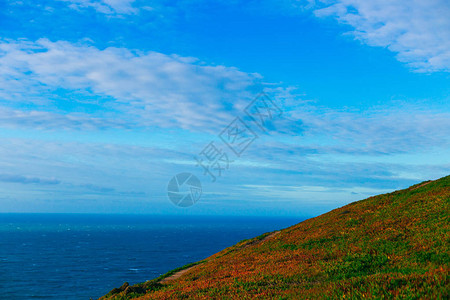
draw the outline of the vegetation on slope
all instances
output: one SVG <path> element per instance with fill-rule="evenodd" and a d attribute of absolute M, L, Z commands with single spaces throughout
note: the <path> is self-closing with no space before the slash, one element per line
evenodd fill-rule
<path fill-rule="evenodd" d="M 161 278 L 130 287 L 115 289 L 101 299 L 241 299 L 260 298 L 279 299 L 318 298 L 404 298 L 413 299 L 420 298 L 449 299 L 450 244 L 449 225 L 450 189 L 450 175 L 439 180 L 418 184 L 407 189 L 377 196 L 353 203 L 285 229 L 271 236 L 266 235 L 241 242 L 210 257 L 188 270 L 179 278 L 161 283 Z"/>

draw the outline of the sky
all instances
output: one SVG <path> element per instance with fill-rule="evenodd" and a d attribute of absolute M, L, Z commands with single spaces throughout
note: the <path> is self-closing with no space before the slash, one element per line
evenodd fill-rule
<path fill-rule="evenodd" d="M 357 200 L 403 188 L 425 180 L 440 178 L 450 174 L 450 3 L 445 0 L 288 0 L 230 1 L 180 0 L 164 1 L 114 0 L 4 0 L 0 5 L 0 212 L 105 213 L 200 215 L 313 216 Z M 168 183 L 180 173 L 190 173 L 201 182 L 201 198 L 191 207 L 179 207 L 168 199 Z M 270 109 L 258 120 L 249 110 L 256 103 L 268 105 Z"/>

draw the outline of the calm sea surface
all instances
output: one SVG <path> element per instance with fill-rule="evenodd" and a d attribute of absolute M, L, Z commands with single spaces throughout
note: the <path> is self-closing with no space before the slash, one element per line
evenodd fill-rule
<path fill-rule="evenodd" d="M 95 299 L 120 286 L 126 281 L 132 284 L 152 279 L 174 268 L 203 259 L 241 240 L 253 237 L 269 231 L 284 228 L 302 221 L 298 218 L 188 217 L 172 217 L 129 215 L 42 214 L 0 214 L 0 299 Z"/>

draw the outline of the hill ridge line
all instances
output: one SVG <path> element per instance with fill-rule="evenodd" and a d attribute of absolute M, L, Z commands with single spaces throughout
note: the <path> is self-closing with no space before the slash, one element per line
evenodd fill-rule
<path fill-rule="evenodd" d="M 161 283 L 167 283 L 171 281 L 175 280 L 179 278 L 186 273 L 193 269 L 197 267 L 199 265 L 195 265 L 190 267 L 179 271 L 168 277 L 164 278 L 158 282 Z M 263 242 L 267 240 L 280 233 L 280 230 L 273 232 L 255 243 L 249 243 L 242 248 L 243 249 Z M 213 260 L 215 259 L 214 257 Z"/>

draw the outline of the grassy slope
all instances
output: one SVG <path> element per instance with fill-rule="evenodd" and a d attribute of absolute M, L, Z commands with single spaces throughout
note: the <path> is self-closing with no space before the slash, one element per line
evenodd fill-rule
<path fill-rule="evenodd" d="M 241 242 L 210 257 L 176 280 L 161 285 L 156 279 L 127 289 L 119 289 L 107 295 L 104 299 L 156 299 L 181 298 L 208 299 L 215 298 L 228 299 L 271 298 L 275 299 L 388 297 L 393 298 L 449 298 L 450 248 L 449 220 L 450 194 L 450 175 L 439 180 L 407 189 L 362 200 L 308 220 L 286 229 L 266 240 L 261 237 Z"/>

